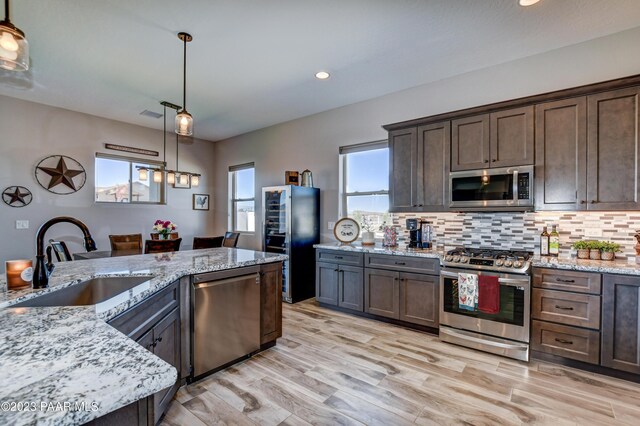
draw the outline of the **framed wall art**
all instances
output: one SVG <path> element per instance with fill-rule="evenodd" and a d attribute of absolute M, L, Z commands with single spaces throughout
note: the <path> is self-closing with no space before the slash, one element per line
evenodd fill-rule
<path fill-rule="evenodd" d="M 209 206 L 210 198 L 209 194 L 193 194 L 193 210 L 209 210 Z"/>

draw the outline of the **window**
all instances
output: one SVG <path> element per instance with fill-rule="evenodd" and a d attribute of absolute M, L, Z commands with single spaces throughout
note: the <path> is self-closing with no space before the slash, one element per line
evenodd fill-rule
<path fill-rule="evenodd" d="M 140 162 L 140 160 L 102 154 L 96 154 L 95 165 L 95 201 L 103 203 L 152 203 L 157 204 L 164 203 L 164 183 L 153 183 L 153 172 L 148 173 L 147 180 L 140 180 L 138 170 L 135 166 L 153 167 L 157 168 L 162 167 L 162 163 L 154 162 Z"/>
<path fill-rule="evenodd" d="M 389 151 L 387 141 L 381 141 L 343 147 L 340 148 L 341 208 L 341 215 L 350 217 L 362 224 L 364 219 L 371 223 L 372 229 L 380 238 L 379 227 L 385 222 L 390 223 L 388 190 L 389 182 Z"/>
<path fill-rule="evenodd" d="M 229 184 L 230 204 L 229 208 L 230 214 L 229 228 L 235 232 L 255 232 L 255 168 L 253 163 L 243 164 L 244 165 L 233 166 L 229 168 Z"/>

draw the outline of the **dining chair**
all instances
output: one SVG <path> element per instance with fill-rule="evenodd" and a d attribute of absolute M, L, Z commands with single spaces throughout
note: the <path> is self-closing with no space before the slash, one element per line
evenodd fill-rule
<path fill-rule="evenodd" d="M 121 235 L 109 235 L 109 238 L 111 246 L 111 251 L 126 250 L 142 249 L 142 234 L 125 234 Z"/>
<path fill-rule="evenodd" d="M 58 262 L 63 262 L 72 261 L 73 259 L 64 241 L 56 241 L 50 238 L 49 245 L 46 250 L 47 256 L 51 261 L 52 249 Z"/>
<path fill-rule="evenodd" d="M 226 232 L 224 236 L 223 244 L 223 247 L 229 247 L 233 248 L 236 247 L 238 240 L 240 234 L 236 232 Z"/>
<path fill-rule="evenodd" d="M 182 239 L 178 238 L 179 239 L 167 240 L 146 240 L 145 245 L 144 254 L 152 253 L 160 253 L 180 251 L 179 250 Z"/>
<path fill-rule="evenodd" d="M 202 249 L 222 247 L 224 236 L 218 236 L 214 237 L 193 237 L 193 248 L 194 250 L 198 249 Z"/>
<path fill-rule="evenodd" d="M 169 238 L 170 240 L 174 240 L 179 238 L 179 234 L 178 232 L 174 232 L 169 234 Z M 154 240 L 160 240 L 159 235 L 161 234 L 157 233 L 151 233 L 151 239 Z"/>

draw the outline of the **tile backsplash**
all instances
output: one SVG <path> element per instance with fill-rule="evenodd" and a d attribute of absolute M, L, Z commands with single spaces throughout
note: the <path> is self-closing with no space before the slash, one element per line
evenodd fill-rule
<path fill-rule="evenodd" d="M 544 226 L 548 226 L 550 233 L 552 224 L 558 225 L 561 247 L 560 256 L 569 256 L 572 242 L 584 239 L 608 240 L 620 244 L 622 252 L 617 254 L 618 258 L 633 258 L 635 254 L 634 246 L 636 242 L 634 237 L 635 231 L 640 229 L 640 212 L 500 212 L 486 213 L 470 212 L 468 213 L 409 213 L 393 215 L 393 223 L 400 226 L 409 238 L 405 226 L 405 218 L 422 218 L 431 222 L 434 228 L 434 241 L 438 244 L 443 242 L 447 249 L 459 246 L 485 247 L 532 251 L 539 255 L 539 237 Z M 595 230 L 602 233 L 597 237 L 584 237 L 585 230 Z"/>

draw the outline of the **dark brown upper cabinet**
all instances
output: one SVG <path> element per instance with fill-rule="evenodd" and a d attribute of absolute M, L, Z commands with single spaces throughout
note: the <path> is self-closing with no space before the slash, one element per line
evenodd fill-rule
<path fill-rule="evenodd" d="M 389 140 L 391 169 L 390 176 L 390 210 L 397 212 L 422 211 L 444 211 L 447 198 L 450 150 L 450 122 L 444 122 L 408 129 L 406 131 L 390 132 Z"/>
<path fill-rule="evenodd" d="M 587 97 L 580 97 L 541 104 L 536 106 L 536 137 L 535 188 L 536 210 L 581 210 L 586 208 L 586 183 L 587 147 Z"/>
<path fill-rule="evenodd" d="M 588 104 L 587 137 L 588 141 L 587 172 L 587 209 L 592 210 L 627 210 L 640 208 L 639 137 L 639 100 L 640 88 L 635 87 L 592 95 L 587 98 Z"/>
<path fill-rule="evenodd" d="M 504 167 L 523 165 L 530 165 L 534 163 L 534 110 L 532 105 L 524 107 L 506 110 L 464 118 L 452 121 L 451 171 Z"/>
<path fill-rule="evenodd" d="M 452 120 L 451 166 L 451 171 L 469 170 L 487 168 L 490 166 L 490 114 L 484 114 L 482 115 Z"/>

